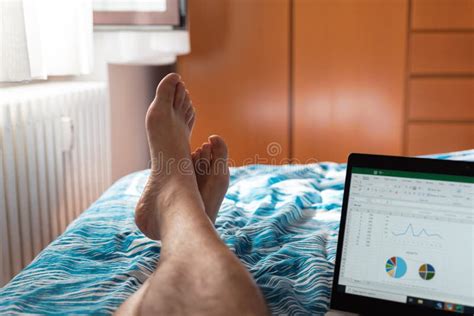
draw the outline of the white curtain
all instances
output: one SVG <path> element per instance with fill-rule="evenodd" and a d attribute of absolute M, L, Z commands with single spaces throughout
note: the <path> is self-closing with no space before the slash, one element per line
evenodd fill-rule
<path fill-rule="evenodd" d="M 7 82 L 26 81 L 36 79 L 45 79 L 52 75 L 81 75 L 90 73 L 93 65 L 92 56 L 93 31 L 92 10 L 91 0 L 0 0 L 0 82 Z"/>

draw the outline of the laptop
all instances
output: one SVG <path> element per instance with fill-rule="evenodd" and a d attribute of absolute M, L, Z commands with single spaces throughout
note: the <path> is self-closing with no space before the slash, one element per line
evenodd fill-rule
<path fill-rule="evenodd" d="M 331 301 L 331 309 L 367 315 L 452 315 L 461 314 L 474 315 L 474 163 L 470 162 L 357 154 L 351 154 L 348 161 Z M 328 315 L 338 315 L 333 310 Z"/>

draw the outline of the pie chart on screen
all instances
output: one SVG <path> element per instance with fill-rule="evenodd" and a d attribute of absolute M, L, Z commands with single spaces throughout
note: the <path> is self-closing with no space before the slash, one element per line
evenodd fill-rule
<path fill-rule="evenodd" d="M 427 280 L 431 280 L 435 275 L 435 271 L 434 267 L 430 264 L 424 264 L 420 266 L 419 270 L 419 274 L 422 279 Z"/>
<path fill-rule="evenodd" d="M 403 277 L 406 273 L 407 269 L 407 265 L 404 259 L 400 257 L 392 257 L 387 260 L 385 268 L 388 275 L 393 278 L 398 278 L 396 279 Z"/>

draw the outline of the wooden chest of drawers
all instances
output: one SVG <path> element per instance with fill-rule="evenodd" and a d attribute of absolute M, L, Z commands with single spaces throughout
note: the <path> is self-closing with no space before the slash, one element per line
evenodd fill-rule
<path fill-rule="evenodd" d="M 409 38 L 407 88 L 407 103 L 405 153 L 411 155 L 424 154 L 474 148 L 474 0 L 412 0 Z"/>

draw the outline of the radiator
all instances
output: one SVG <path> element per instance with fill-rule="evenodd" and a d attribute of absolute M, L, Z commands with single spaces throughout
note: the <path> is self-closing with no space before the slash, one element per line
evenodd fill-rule
<path fill-rule="evenodd" d="M 40 251 L 65 230 L 67 226 L 103 192 L 110 182 L 110 160 L 107 88 L 105 84 L 92 82 L 51 82 L 49 83 L 0 88 L 0 251 L 1 255 L 0 286 L 5 284 L 24 267 L 31 262 Z"/>

